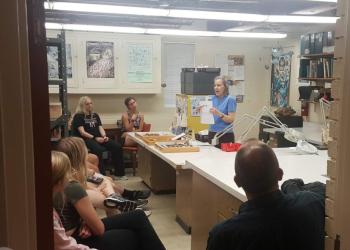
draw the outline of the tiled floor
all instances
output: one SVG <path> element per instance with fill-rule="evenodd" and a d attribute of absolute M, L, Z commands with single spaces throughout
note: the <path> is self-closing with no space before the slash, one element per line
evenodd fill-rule
<path fill-rule="evenodd" d="M 165 246 L 167 250 L 191 250 L 191 239 L 190 235 L 186 234 L 178 224 L 175 220 L 175 194 L 169 195 L 156 195 L 152 194 L 150 198 L 148 207 L 152 210 L 152 214 L 149 218 L 160 238 Z M 133 189 L 143 189 L 147 188 L 142 182 L 141 178 L 137 177 L 129 177 L 129 180 L 121 182 L 128 188 Z"/>

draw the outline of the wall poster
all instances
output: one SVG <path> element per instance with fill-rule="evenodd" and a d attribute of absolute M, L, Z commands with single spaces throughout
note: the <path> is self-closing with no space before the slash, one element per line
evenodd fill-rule
<path fill-rule="evenodd" d="M 290 83 L 291 67 L 292 52 L 286 53 L 272 53 L 272 61 L 271 84 L 271 91 L 270 102 L 271 106 L 280 107 L 284 107 L 288 106 L 289 100 L 289 89 Z"/>
<path fill-rule="evenodd" d="M 59 50 L 57 46 L 47 46 L 47 53 L 48 73 L 48 79 L 59 79 Z M 67 43 L 66 44 L 66 70 L 67 78 L 72 78 L 72 61 L 71 44 Z"/>
<path fill-rule="evenodd" d="M 86 41 L 86 54 L 87 76 L 89 78 L 114 78 L 114 46 L 113 42 L 108 42 Z"/>
<path fill-rule="evenodd" d="M 128 83 L 151 83 L 153 78 L 152 73 L 153 72 L 152 65 L 152 61 L 153 57 L 152 52 L 152 45 L 130 44 L 128 47 Z"/>
<path fill-rule="evenodd" d="M 47 55 L 48 73 L 48 79 L 59 79 L 59 69 L 58 58 L 59 54 L 58 47 L 56 46 L 47 46 Z"/>

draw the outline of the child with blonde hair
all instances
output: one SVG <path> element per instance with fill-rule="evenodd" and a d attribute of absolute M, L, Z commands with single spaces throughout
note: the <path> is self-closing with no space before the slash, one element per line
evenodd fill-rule
<path fill-rule="evenodd" d="M 60 211 L 59 215 L 67 234 L 75 238 L 78 243 L 103 250 L 115 249 L 122 250 L 161 250 L 165 249 L 145 214 L 142 210 L 137 210 L 100 219 L 97 214 L 91 202 L 85 189 L 87 188 L 86 175 L 86 167 L 84 164 L 86 160 L 87 151 L 83 141 L 79 138 L 70 137 L 62 139 L 57 148 L 66 153 L 72 165 L 71 172 L 71 179 L 64 188 L 64 197 L 60 196 L 56 196 L 54 200 L 55 210 Z M 117 205 L 120 210 L 130 209 L 129 201 L 117 200 L 121 197 L 113 198 L 107 201 Z"/>
<path fill-rule="evenodd" d="M 70 162 L 68 157 L 62 152 L 52 151 L 51 155 L 52 167 L 52 176 L 53 196 L 63 192 L 65 186 L 68 180 L 67 176 L 70 171 Z M 90 248 L 84 245 L 77 244 L 76 240 L 72 237 L 67 235 L 61 221 L 59 216 L 55 209 L 53 209 L 53 215 L 54 237 L 54 250 L 89 250 Z"/>

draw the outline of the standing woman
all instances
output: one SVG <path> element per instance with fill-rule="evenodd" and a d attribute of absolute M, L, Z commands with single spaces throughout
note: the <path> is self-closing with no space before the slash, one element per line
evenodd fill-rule
<path fill-rule="evenodd" d="M 128 137 L 127 132 L 136 132 L 143 131 L 144 121 L 144 117 L 137 109 L 137 103 L 135 98 L 133 97 L 127 97 L 124 101 L 125 106 L 127 107 L 127 111 L 126 112 L 122 114 L 122 121 L 124 134 L 123 132 L 122 137 L 125 141 L 123 146 L 132 146 L 136 145 L 136 143 Z"/>
<path fill-rule="evenodd" d="M 125 175 L 125 168 L 123 162 L 123 152 L 120 144 L 108 138 L 105 131 L 102 126 L 100 118 L 98 114 L 93 112 L 93 104 L 91 98 L 84 96 L 80 98 L 72 123 L 72 135 L 83 138 L 90 153 L 97 155 L 99 159 L 100 165 L 100 171 L 103 175 L 105 172 L 103 167 L 102 154 L 106 151 L 110 151 L 112 156 L 112 162 L 114 166 L 115 174 L 119 179 L 127 179 Z"/>
<path fill-rule="evenodd" d="M 209 132 L 209 140 L 213 139 L 216 133 L 223 131 L 229 125 L 234 122 L 237 104 L 235 98 L 229 95 L 229 89 L 227 81 L 223 76 L 217 76 L 214 81 L 214 88 L 215 94 L 212 98 L 212 102 L 213 106 L 210 110 L 214 117 L 214 124 L 210 125 Z M 222 143 L 234 142 L 235 140 L 233 130 L 228 132 L 219 138 L 219 145 Z"/>

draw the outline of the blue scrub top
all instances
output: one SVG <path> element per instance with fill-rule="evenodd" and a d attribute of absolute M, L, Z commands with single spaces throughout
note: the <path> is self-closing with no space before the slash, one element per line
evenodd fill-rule
<path fill-rule="evenodd" d="M 212 95 L 212 103 L 214 108 L 215 108 L 226 115 L 231 112 L 236 112 L 237 105 L 235 97 L 228 95 L 220 98 L 214 95 L 213 97 Z M 209 131 L 214 132 L 219 132 L 223 130 L 228 126 L 231 124 L 229 123 L 224 122 L 221 118 L 215 115 L 214 116 L 214 124 L 210 125 Z"/>

